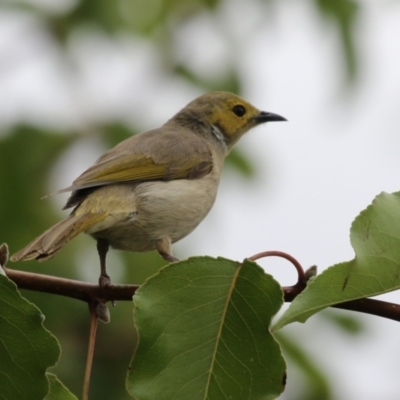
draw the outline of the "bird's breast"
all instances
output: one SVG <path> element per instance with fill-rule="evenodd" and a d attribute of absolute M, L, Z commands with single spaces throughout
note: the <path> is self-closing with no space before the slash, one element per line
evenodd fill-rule
<path fill-rule="evenodd" d="M 142 183 L 134 190 L 137 198 L 137 212 L 138 210 L 137 222 L 151 235 L 156 239 L 167 236 L 174 242 L 188 235 L 205 217 L 213 206 L 216 198 L 219 181 L 216 177 L 209 175 L 201 179 L 191 180 L 177 180 L 166 182 Z"/>

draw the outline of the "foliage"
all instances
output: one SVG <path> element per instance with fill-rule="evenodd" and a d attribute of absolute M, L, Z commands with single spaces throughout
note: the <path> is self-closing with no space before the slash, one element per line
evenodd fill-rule
<path fill-rule="evenodd" d="M 47 376 L 49 383 L 49 391 L 44 400 L 77 400 L 77 397 L 72 394 L 62 383 L 54 374 L 48 373 L 47 372 Z"/>
<path fill-rule="evenodd" d="M 383 193 L 374 199 L 373 203 L 356 218 L 351 229 L 351 240 L 356 256 L 353 260 L 335 265 L 329 268 L 310 282 L 306 290 L 299 295 L 276 324 L 275 329 L 278 329 L 291 322 L 297 321 L 304 322 L 312 315 L 327 307 L 346 301 L 368 297 L 399 289 L 400 285 L 400 269 L 399 265 L 400 255 L 400 193 L 389 194 Z"/>
<path fill-rule="evenodd" d="M 7 279 L 4 274 L 0 274 L 0 313 L 1 317 L 0 344 L 0 378 L 1 394 L 3 398 L 17 400 L 21 399 L 42 400 L 48 391 L 48 381 L 46 375 L 46 369 L 55 365 L 59 357 L 60 349 L 55 337 L 43 327 L 44 316 L 36 306 L 20 296 L 14 283 Z"/>
<path fill-rule="evenodd" d="M 224 397 L 234 399 L 275 399 L 283 392 L 286 376 L 279 340 L 289 356 L 294 357 L 318 384 L 315 388 L 321 398 L 329 398 L 329 390 L 323 377 L 300 348 L 283 336 L 274 337 L 270 330 L 271 319 L 282 305 L 282 293 L 278 283 L 253 262 L 245 260 L 241 263 L 221 258 L 197 257 L 168 265 L 146 281 L 133 297 L 135 325 L 139 339 L 127 376 L 127 390 L 136 399 L 219 399 Z M 303 322 L 310 316 L 330 305 L 398 289 L 397 278 L 400 274 L 399 230 L 400 222 L 400 193 L 382 193 L 354 221 L 351 231 L 351 238 L 356 251 L 356 259 L 350 262 L 334 265 L 320 275 L 311 279 L 306 288 L 295 300 L 276 325 L 275 329 L 295 321 Z M 55 376 L 44 373 L 57 361 L 59 349 L 55 338 L 42 326 L 43 316 L 36 307 L 20 296 L 13 282 L 0 274 L 0 312 L 3 321 L 0 336 L 2 354 L 0 368 L 3 372 L 2 390 L 11 398 L 41 399 L 48 390 L 47 376 L 50 382 L 50 392 L 46 398 L 73 399 L 72 395 Z M 6 263 L 4 253 L 0 262 Z"/>

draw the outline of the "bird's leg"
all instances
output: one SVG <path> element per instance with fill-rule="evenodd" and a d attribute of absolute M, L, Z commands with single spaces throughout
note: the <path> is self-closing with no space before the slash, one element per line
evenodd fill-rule
<path fill-rule="evenodd" d="M 156 248 L 159 254 L 166 260 L 170 262 L 176 262 L 180 260 L 178 259 L 172 255 L 172 250 L 171 241 L 169 237 L 164 237 L 166 238 L 158 239 L 156 243 Z"/>
<path fill-rule="evenodd" d="M 101 287 L 105 287 L 111 283 L 111 280 L 109 276 L 106 271 L 106 256 L 109 249 L 109 243 L 106 239 L 102 239 L 101 238 L 97 239 L 97 248 L 100 260 L 101 273 L 99 279 L 99 284 Z"/>

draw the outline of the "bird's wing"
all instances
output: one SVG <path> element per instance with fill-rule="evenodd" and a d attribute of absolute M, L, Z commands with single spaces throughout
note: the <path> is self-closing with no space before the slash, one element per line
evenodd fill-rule
<path fill-rule="evenodd" d="M 212 170 L 213 162 L 211 151 L 205 142 L 196 136 L 190 135 L 190 141 L 184 134 L 180 135 L 155 130 L 134 137 L 128 139 L 101 157 L 98 161 L 75 180 L 71 186 L 59 192 L 73 191 L 124 182 L 139 182 L 155 180 L 194 179 L 198 179 L 208 174 Z M 159 140 L 154 140 L 156 136 L 164 136 Z"/>

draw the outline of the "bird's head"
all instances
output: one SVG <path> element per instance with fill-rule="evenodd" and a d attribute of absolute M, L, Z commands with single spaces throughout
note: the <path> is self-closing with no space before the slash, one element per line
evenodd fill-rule
<path fill-rule="evenodd" d="M 240 97 L 232 93 L 226 92 L 212 92 L 201 96 L 192 101 L 174 117 L 178 119 L 195 130 L 199 128 L 199 133 L 204 134 L 205 130 L 209 134 L 216 140 L 225 146 L 229 151 L 240 138 L 245 133 L 250 129 L 265 122 L 274 121 L 286 121 L 286 119 L 276 114 L 259 110 L 249 103 Z"/>

